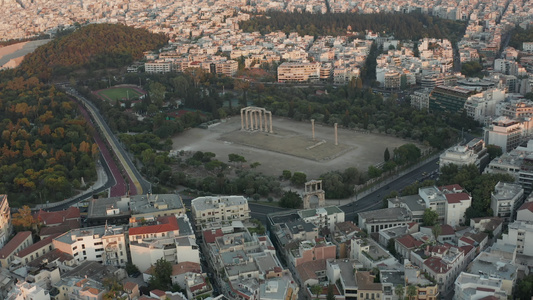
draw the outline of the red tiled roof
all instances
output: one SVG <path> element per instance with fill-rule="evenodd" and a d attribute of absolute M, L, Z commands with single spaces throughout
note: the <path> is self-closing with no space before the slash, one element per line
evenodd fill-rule
<path fill-rule="evenodd" d="M 448 225 L 449 224 L 445 224 L 441 226 L 441 235 L 454 235 L 455 233 L 455 231 L 452 226 Z"/>
<path fill-rule="evenodd" d="M 409 249 L 415 248 L 420 246 L 423 245 L 423 242 L 415 239 L 410 235 L 406 235 L 402 237 L 397 239 L 398 243 L 402 244 L 404 246 Z"/>
<path fill-rule="evenodd" d="M 189 272 L 197 273 L 201 273 L 202 272 L 201 267 L 199 263 L 191 262 L 182 262 L 172 266 L 172 276 L 174 276 L 182 274 Z"/>
<path fill-rule="evenodd" d="M 446 245 L 436 245 L 429 248 L 430 252 L 440 254 L 442 254 L 449 250 L 450 247 Z"/>
<path fill-rule="evenodd" d="M 58 261 L 63 262 L 73 260 L 74 258 L 73 256 L 58 249 L 53 249 L 53 250 L 47 253 L 28 263 L 29 266 L 33 267 L 37 267 L 41 266 L 44 262 L 45 260 L 48 262 L 53 262 L 57 260 Z"/>
<path fill-rule="evenodd" d="M 453 203 L 459 203 L 462 201 L 467 201 L 471 199 L 470 197 L 471 196 L 466 193 L 454 193 L 450 194 L 445 194 L 445 198 L 446 197 L 448 203 L 452 204 Z"/>
<path fill-rule="evenodd" d="M 465 245 L 467 246 L 462 246 L 458 248 L 463 252 L 465 256 L 473 250 L 475 248 L 471 245 Z"/>
<path fill-rule="evenodd" d="M 52 240 L 56 237 L 60 235 L 58 234 L 54 234 L 27 247 L 20 251 L 14 256 L 16 256 L 21 258 L 43 247 L 45 247 L 52 244 Z"/>
<path fill-rule="evenodd" d="M 74 207 L 70 207 L 67 209 L 62 211 L 52 212 L 48 212 L 41 210 L 34 217 L 40 222 L 48 226 L 53 225 L 58 225 L 68 220 L 80 219 L 80 213 L 79 208 Z"/>
<path fill-rule="evenodd" d="M 477 287 L 476 290 L 489 292 L 493 292 L 496 290 L 489 288 Z"/>
<path fill-rule="evenodd" d="M 303 283 L 309 279 L 317 279 L 317 272 L 320 271 L 325 271 L 326 269 L 326 260 L 324 259 L 319 259 L 321 260 L 317 260 L 306 262 L 297 266 L 296 270 L 300 277 L 302 282 Z"/>
<path fill-rule="evenodd" d="M 492 295 L 478 299 L 481 300 L 499 300 L 499 298 L 495 296 Z"/>
<path fill-rule="evenodd" d="M 443 274 L 447 273 L 449 269 L 446 263 L 444 263 L 440 257 L 434 256 L 429 258 L 424 261 L 424 265 L 428 267 L 435 273 Z"/>
<path fill-rule="evenodd" d="M 204 241 L 207 243 L 214 243 L 216 238 L 224 235 L 221 229 L 217 229 L 216 231 L 208 230 L 203 231 Z"/>
<path fill-rule="evenodd" d="M 191 292 L 193 292 L 197 290 L 199 290 L 206 286 L 206 283 L 204 282 L 201 283 L 190 287 Z"/>
<path fill-rule="evenodd" d="M 134 290 L 133 289 L 137 286 L 139 286 L 134 282 L 130 281 L 126 281 L 123 286 L 125 290 L 130 292 Z"/>
<path fill-rule="evenodd" d="M 475 241 L 467 237 L 464 237 L 464 236 L 460 238 L 460 240 L 468 244 L 473 245 L 475 244 Z"/>
<path fill-rule="evenodd" d="M 80 221 L 78 220 L 68 220 L 66 221 L 60 225 L 48 227 L 43 227 L 38 235 L 43 236 L 47 236 L 58 233 L 59 234 L 64 233 L 72 229 L 75 229 L 80 228 Z"/>
<path fill-rule="evenodd" d="M 465 189 L 458 184 L 452 184 L 454 185 L 450 185 L 438 187 L 438 188 L 440 191 L 444 191 L 446 190 L 452 192 L 453 192 L 455 188 L 455 191 L 460 191 Z"/>
<path fill-rule="evenodd" d="M 169 232 L 179 230 L 179 226 L 176 217 L 172 215 L 173 216 L 159 217 L 157 220 L 159 224 L 153 225 L 135 227 L 129 229 L 129 236 L 135 235 L 146 234 L 158 233 Z"/>
<path fill-rule="evenodd" d="M 149 292 L 152 293 L 159 297 L 165 296 L 167 294 L 163 291 L 158 289 L 156 289 Z"/>
<path fill-rule="evenodd" d="M 16 250 L 19 245 L 29 237 L 31 237 L 31 231 L 22 231 L 24 232 L 19 232 L 1 249 L 0 250 L 0 258 L 3 259 L 7 258 L 10 255 Z"/>
<path fill-rule="evenodd" d="M 527 202 L 523 204 L 518 210 L 526 210 L 526 209 L 532 212 L 533 212 L 533 202 Z"/>

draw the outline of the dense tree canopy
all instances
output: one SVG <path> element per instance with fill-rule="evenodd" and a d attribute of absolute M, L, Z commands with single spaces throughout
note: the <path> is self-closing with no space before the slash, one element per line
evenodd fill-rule
<path fill-rule="evenodd" d="M 523 42 L 529 42 L 533 41 L 533 28 L 524 29 L 518 26 L 513 30 L 509 43 L 509 46 L 522 50 Z"/>
<path fill-rule="evenodd" d="M 94 143 L 92 138 L 93 130 L 79 114 L 77 106 L 64 94 L 56 90 L 54 86 L 42 85 L 36 77 L 25 79 L 21 77 L 15 77 L 0 84 L 0 162 L 0 194 L 9 194 L 10 204 L 14 207 L 18 207 L 24 204 L 30 205 L 48 201 L 52 202 L 65 199 L 73 194 L 73 190 L 80 187 L 82 177 L 87 184 L 96 179 L 95 159 L 99 153 L 98 146 Z"/>
<path fill-rule="evenodd" d="M 363 32 L 366 30 L 370 30 L 374 32 L 385 32 L 389 34 L 393 34 L 397 39 L 406 39 L 417 40 L 424 37 L 447 38 L 451 40 L 456 40 L 461 36 L 465 29 L 465 22 L 459 21 L 447 20 L 421 13 L 401 14 L 386 13 L 370 14 L 336 13 L 318 14 L 302 13 L 270 12 L 265 15 L 252 18 L 249 20 L 240 22 L 240 28 L 248 32 L 259 31 L 264 34 L 274 31 L 281 30 L 286 33 L 293 32 L 297 32 L 301 35 L 345 35 L 349 25 L 353 32 Z"/>

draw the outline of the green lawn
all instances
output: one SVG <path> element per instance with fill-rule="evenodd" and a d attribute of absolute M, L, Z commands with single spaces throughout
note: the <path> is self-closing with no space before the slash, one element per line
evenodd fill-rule
<path fill-rule="evenodd" d="M 110 101 L 113 101 L 118 99 L 120 100 L 124 98 L 125 99 L 129 97 L 129 99 L 139 98 L 142 94 L 134 89 L 125 87 L 120 87 L 122 88 L 111 88 L 99 91 L 98 93 L 102 98 L 106 98 Z"/>

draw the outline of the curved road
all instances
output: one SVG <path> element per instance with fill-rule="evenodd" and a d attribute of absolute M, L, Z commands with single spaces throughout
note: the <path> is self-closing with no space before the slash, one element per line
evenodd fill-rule
<path fill-rule="evenodd" d="M 132 195 L 143 194 L 151 192 L 151 184 L 142 177 L 126 152 L 122 147 L 101 115 L 98 110 L 93 104 L 78 93 L 74 89 L 67 85 L 66 86 L 67 92 L 79 100 L 92 115 L 93 119 L 100 128 L 105 138 L 108 142 L 127 174 L 130 182 L 130 194 Z"/>

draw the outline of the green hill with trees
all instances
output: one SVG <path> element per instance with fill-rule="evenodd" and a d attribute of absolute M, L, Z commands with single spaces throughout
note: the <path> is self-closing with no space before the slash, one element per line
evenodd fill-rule
<path fill-rule="evenodd" d="M 129 64 L 135 60 L 143 57 L 143 51 L 159 49 L 168 41 L 166 35 L 150 33 L 147 29 L 140 29 L 118 24 L 92 24 L 80 28 L 71 33 L 57 38 L 28 55 L 21 64 L 20 71 L 29 76 L 37 76 L 42 80 L 46 81 L 55 76 L 65 75 L 83 68 L 90 70 L 121 67 Z"/>

